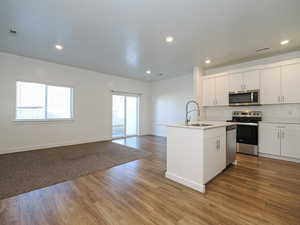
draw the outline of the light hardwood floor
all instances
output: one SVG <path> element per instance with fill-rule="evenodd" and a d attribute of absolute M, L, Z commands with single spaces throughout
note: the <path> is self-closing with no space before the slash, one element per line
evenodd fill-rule
<path fill-rule="evenodd" d="M 130 138 L 118 141 L 129 146 L 140 148 L 153 153 L 150 157 L 125 164 L 103 171 L 98 172 L 73 180 L 0 201 L 0 225 L 7 225 L 126 225 L 169 225 L 173 224 L 186 225 L 204 224 L 209 225 L 233 225 L 237 224 L 244 225 L 300 225 L 300 164 L 264 158 L 259 158 L 242 155 L 237 155 L 238 165 L 231 167 L 208 184 L 206 193 L 202 194 L 169 180 L 164 177 L 166 163 L 165 159 L 166 143 L 165 138 L 150 136 Z"/>

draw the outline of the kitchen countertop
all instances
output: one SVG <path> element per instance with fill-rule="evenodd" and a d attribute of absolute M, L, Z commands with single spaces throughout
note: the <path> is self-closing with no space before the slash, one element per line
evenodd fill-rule
<path fill-rule="evenodd" d="M 195 122 L 192 122 L 192 124 L 212 124 L 212 126 L 205 126 L 201 127 L 197 126 L 185 125 L 184 123 L 166 124 L 165 125 L 169 127 L 175 127 L 191 129 L 198 129 L 202 130 L 211 129 L 215 128 L 228 126 L 235 125 L 234 123 L 228 122 L 206 121 L 199 121 Z"/>
<path fill-rule="evenodd" d="M 296 122 L 298 121 L 291 122 L 293 121 L 284 122 L 286 121 L 260 121 L 260 123 L 264 123 L 279 124 L 295 124 L 300 125 L 300 121 Z"/>

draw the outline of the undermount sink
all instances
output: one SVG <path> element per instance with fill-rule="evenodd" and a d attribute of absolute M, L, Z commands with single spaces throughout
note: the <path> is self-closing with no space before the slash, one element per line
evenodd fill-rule
<path fill-rule="evenodd" d="M 206 124 L 202 123 L 204 124 L 194 123 L 196 124 L 188 124 L 188 126 L 190 126 L 203 127 L 212 126 L 212 124 Z"/>

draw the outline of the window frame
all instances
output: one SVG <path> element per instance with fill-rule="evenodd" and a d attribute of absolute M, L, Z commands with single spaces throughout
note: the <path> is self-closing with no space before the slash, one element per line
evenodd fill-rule
<path fill-rule="evenodd" d="M 46 122 L 65 121 L 74 121 L 74 88 L 70 86 L 64 85 L 59 85 L 55 84 L 38 82 L 32 81 L 16 80 L 15 83 L 15 100 L 14 117 L 13 121 L 16 122 Z M 17 119 L 17 82 L 31 83 L 45 85 L 45 118 L 43 119 Z M 69 118 L 55 118 L 51 119 L 47 118 L 48 100 L 48 86 L 59 87 L 65 88 L 69 88 L 70 90 L 70 113 L 71 117 Z"/>

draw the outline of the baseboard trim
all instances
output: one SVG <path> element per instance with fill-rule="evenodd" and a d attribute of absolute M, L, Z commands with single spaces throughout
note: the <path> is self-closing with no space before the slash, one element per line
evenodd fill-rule
<path fill-rule="evenodd" d="M 187 186 L 195 190 L 200 192 L 205 193 L 205 185 L 200 184 L 193 181 L 188 180 L 184 178 L 178 176 L 174 174 L 167 172 L 165 173 L 165 177 L 169 179 L 179 183 L 183 185 Z"/>
<path fill-rule="evenodd" d="M 53 143 L 47 143 L 47 144 L 31 146 L 19 147 L 4 149 L 0 150 L 0 154 L 5 154 L 18 152 L 29 151 L 34 150 L 51 148 L 56 147 L 67 146 L 81 144 L 87 143 L 98 142 L 109 141 L 113 139 L 110 137 L 105 137 L 103 138 L 90 138 L 74 140 L 61 142 Z"/>
<path fill-rule="evenodd" d="M 270 154 L 263 153 L 259 153 L 260 158 L 261 157 L 264 157 L 274 159 L 288 161 L 299 163 L 300 163 L 300 159 L 292 158 L 281 156 L 274 155 Z"/>

